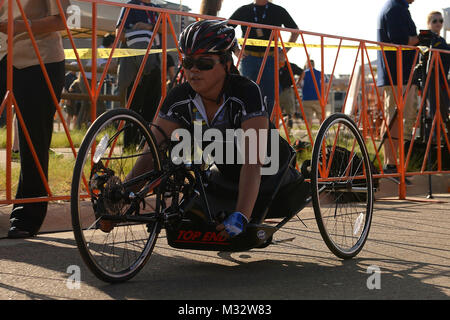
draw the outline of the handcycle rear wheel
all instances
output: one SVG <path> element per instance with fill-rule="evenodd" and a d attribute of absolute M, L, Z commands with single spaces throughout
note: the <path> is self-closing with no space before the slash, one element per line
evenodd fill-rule
<path fill-rule="evenodd" d="M 155 217 L 161 211 L 162 197 L 157 188 L 153 189 L 137 207 L 132 205 L 123 195 L 129 194 L 124 184 L 124 179 L 133 167 L 138 157 L 145 153 L 151 156 L 155 173 L 161 169 L 160 157 L 155 138 L 149 129 L 145 120 L 135 112 L 124 109 L 117 109 L 102 114 L 89 128 L 80 147 L 74 168 L 71 193 L 71 210 L 73 230 L 79 251 L 84 261 L 91 271 L 101 280 L 112 283 L 125 281 L 136 275 L 146 263 L 152 252 L 161 227 L 161 222 L 156 219 L 145 222 L 141 221 L 138 211 L 152 211 Z M 135 220 L 127 219 L 131 215 Z"/>
<path fill-rule="evenodd" d="M 323 122 L 318 132 L 313 148 L 311 170 L 311 182 L 313 205 L 316 220 L 322 237 L 328 248 L 339 258 L 348 259 L 357 255 L 363 247 L 367 239 L 372 219 L 374 195 L 373 182 L 369 157 L 364 141 L 354 122 L 347 116 L 343 114 L 333 114 Z"/>

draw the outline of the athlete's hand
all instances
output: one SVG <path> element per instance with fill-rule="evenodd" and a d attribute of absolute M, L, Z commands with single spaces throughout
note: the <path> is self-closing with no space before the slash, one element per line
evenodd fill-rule
<path fill-rule="evenodd" d="M 226 238 L 227 239 L 232 238 L 242 233 L 245 229 L 248 222 L 248 221 L 245 215 L 244 215 L 240 212 L 235 212 L 233 213 L 227 217 L 223 223 L 217 226 L 216 230 L 220 231 L 220 235 Z"/>

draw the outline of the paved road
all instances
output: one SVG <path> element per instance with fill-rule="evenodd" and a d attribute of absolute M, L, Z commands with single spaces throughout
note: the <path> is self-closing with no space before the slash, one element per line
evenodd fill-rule
<path fill-rule="evenodd" d="M 450 299 L 450 287 L 450 194 L 443 194 L 436 197 L 439 203 L 391 200 L 378 200 L 368 241 L 362 252 L 354 260 L 342 261 L 331 254 L 320 237 L 311 208 L 306 208 L 301 215 L 308 228 L 294 218 L 283 231 L 275 235 L 277 240 L 295 237 L 294 241 L 240 253 L 205 252 L 180 250 L 168 247 L 164 234 L 158 240 L 154 253 L 141 273 L 129 282 L 118 285 L 109 285 L 95 278 L 84 265 L 79 255 L 71 232 L 46 233 L 30 240 L 18 240 L 0 239 L 0 299 L 217 299 L 428 299 Z M 69 289 L 67 285 L 69 274 L 67 270 L 72 264 L 81 268 L 81 288 Z M 379 283 L 374 280 L 375 273 L 367 273 L 369 266 L 375 266 L 381 271 Z M 368 282 L 375 288 L 370 291 L 367 286 Z"/>

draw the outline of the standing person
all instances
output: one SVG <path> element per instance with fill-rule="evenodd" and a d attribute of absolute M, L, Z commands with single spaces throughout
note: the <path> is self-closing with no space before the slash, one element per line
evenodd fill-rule
<path fill-rule="evenodd" d="M 427 24 L 429 29 L 433 32 L 434 36 L 431 43 L 432 48 L 446 50 L 450 50 L 450 46 L 446 42 L 444 38 L 440 36 L 444 20 L 440 11 L 432 11 L 427 18 Z M 440 69 L 438 69 L 439 79 L 439 100 L 441 116 L 447 128 L 449 135 L 450 133 L 450 125 L 449 116 L 450 100 L 446 88 L 445 82 L 449 83 L 447 77 L 444 77 Z M 435 70 L 434 65 L 429 68 L 433 68 L 430 78 L 429 88 L 427 94 L 427 104 L 430 111 L 431 119 L 434 119 L 437 107 L 436 91 Z M 440 56 L 442 60 L 444 70 L 444 74 L 447 76 L 449 72 L 450 64 L 450 54 L 440 53 Z"/>
<path fill-rule="evenodd" d="M 0 40 L 0 106 L 2 103 L 6 93 L 6 72 L 7 68 L 6 63 L 6 55 L 5 57 L 6 52 L 1 50 L 5 49 L 5 45 L 1 43 L 1 37 Z M 6 108 L 4 108 L 2 112 L 0 114 L 0 128 L 6 125 Z M 0 32 L 0 36 L 5 34 L 1 33 Z"/>
<path fill-rule="evenodd" d="M 0 106 L 6 94 L 6 59 L 4 59 L 7 53 L 7 44 L 6 40 L 7 38 L 6 34 L 0 32 Z M 4 2 L 2 6 L 0 6 L 0 22 L 7 21 L 7 2 Z M 0 128 L 6 125 L 6 107 L 0 114 Z"/>
<path fill-rule="evenodd" d="M 13 72 L 14 82 L 13 92 L 41 166 L 46 177 L 48 176 L 49 149 L 52 135 L 55 106 L 28 33 L 19 9 L 13 1 L 14 29 L 14 39 L 10 39 L 13 43 L 14 50 L 13 61 L 14 68 Z M 61 17 L 56 0 L 22 0 L 21 2 L 34 36 L 57 99 L 59 102 L 64 84 L 65 68 L 65 57 L 61 37 L 59 31 L 64 29 L 64 21 L 65 17 Z M 22 128 L 19 125 L 19 138 L 21 169 L 16 199 L 43 197 L 48 195 L 37 169 Z M 11 216 L 11 226 L 8 234 L 8 238 L 24 238 L 36 235 L 40 228 L 46 215 L 47 207 L 47 202 L 26 203 L 14 204 Z M 7 34 L 7 23 L 3 22 L 0 25 L 0 32 Z M 65 0 L 60 0 L 64 13 L 70 3 Z"/>
<path fill-rule="evenodd" d="M 223 0 L 202 0 L 200 8 L 200 14 L 205 15 L 217 16 L 218 13 L 221 9 Z"/>
<path fill-rule="evenodd" d="M 280 67 L 281 65 L 279 79 L 281 92 L 280 97 L 280 106 L 283 112 L 288 118 L 287 125 L 291 129 L 293 125 L 293 117 L 295 113 L 295 94 L 291 77 L 288 66 L 287 67 L 286 59 L 282 56 Z M 299 76 L 299 81 L 303 73 L 303 69 L 294 63 L 290 63 L 291 68 L 294 76 Z"/>
<path fill-rule="evenodd" d="M 290 15 L 287 10 L 266 0 L 256 0 L 251 4 L 245 5 L 239 8 L 231 15 L 230 20 L 234 20 L 280 27 L 282 26 L 293 29 L 298 29 L 297 25 Z M 247 77 L 256 82 L 265 54 L 266 46 L 246 46 L 240 66 L 240 71 L 242 75 Z M 271 47 L 264 69 L 260 84 L 263 95 L 267 100 L 267 107 L 270 116 L 273 109 L 275 92 L 274 77 L 274 51 Z M 271 29 L 252 28 L 249 35 L 250 39 L 270 40 Z M 298 37 L 299 33 L 292 33 L 288 42 L 295 42 Z M 242 31 L 244 35 L 248 27 L 242 25 Z M 286 48 L 288 51 L 290 48 Z"/>
<path fill-rule="evenodd" d="M 84 125 L 88 125 L 91 121 L 91 100 L 82 100 L 80 109 L 76 118 L 76 127 L 80 128 Z M 114 35 L 106 34 L 103 38 L 102 43 L 99 47 L 99 49 L 112 48 L 115 39 Z M 105 101 L 98 99 L 96 107 L 96 115 L 97 117 L 106 111 L 106 106 Z M 96 62 L 98 68 L 102 68 L 106 66 L 108 59 L 102 58 L 97 58 Z M 83 94 L 88 94 L 88 90 L 83 81 L 80 74 L 79 88 Z M 101 69 L 98 69 L 96 77 L 96 87 L 101 79 L 102 73 Z M 90 72 L 85 72 L 87 81 L 91 86 L 92 80 L 92 72 L 88 71 Z M 116 68 L 116 63 L 113 58 L 109 66 L 110 70 Z M 92 60 L 88 60 L 86 66 L 88 69 L 92 69 Z M 105 84 L 103 84 L 101 89 L 103 89 Z"/>
<path fill-rule="evenodd" d="M 79 111 L 81 107 L 81 100 L 65 99 L 66 106 L 65 104 L 65 110 L 67 114 L 66 122 L 69 129 L 71 128 L 71 123 L 73 123 L 73 128 L 75 128 Z M 76 71 L 70 70 L 65 74 L 65 83 L 64 87 L 63 92 L 72 93 L 81 93 L 80 84 L 80 78 Z M 70 65 L 73 66 L 77 66 L 77 62 L 71 62 Z M 77 90 L 73 90 L 76 86 Z"/>
<path fill-rule="evenodd" d="M 176 68 L 175 61 L 171 55 L 169 54 L 167 54 L 167 77 L 166 82 L 169 90 L 170 89 L 175 85 Z"/>
<path fill-rule="evenodd" d="M 306 118 L 305 120 L 308 124 L 309 128 L 311 128 L 313 121 L 314 115 L 322 123 L 322 108 L 320 104 L 315 84 L 313 78 L 312 74 L 313 72 L 319 90 L 319 94 L 321 94 L 322 80 L 322 74 L 319 70 L 315 69 L 315 64 L 314 60 L 310 60 L 311 65 L 314 70 L 310 71 L 308 63 L 305 64 L 305 70 L 303 78 L 302 97 L 304 111 Z"/>
<path fill-rule="evenodd" d="M 155 54 L 149 54 L 143 73 L 130 106 L 130 109 L 135 111 L 142 115 L 147 121 L 152 121 L 154 117 L 161 98 L 161 65 L 159 55 Z M 116 26 L 116 34 L 122 42 L 122 48 L 143 49 L 147 49 L 153 33 L 158 17 L 158 12 L 135 9 L 131 9 L 126 20 L 122 34 L 118 34 L 119 28 L 123 20 L 125 10 L 122 10 Z M 119 95 L 123 95 L 130 96 L 139 69 L 143 60 L 143 56 L 121 58 L 119 62 L 118 75 L 118 87 Z M 125 145 L 129 145 L 139 140 L 134 131 L 130 129 L 125 136 Z M 150 2 L 152 0 L 132 0 L 126 3 L 150 7 L 160 7 Z M 155 35 L 155 37 L 152 48 L 157 49 L 161 49 L 159 34 Z"/>
<path fill-rule="evenodd" d="M 399 143 L 399 120 L 396 114 L 396 106 L 395 97 L 397 94 L 397 64 L 396 51 L 385 51 L 387 64 L 386 66 L 382 51 L 378 51 L 377 67 L 378 71 L 378 75 L 377 86 L 383 88 L 384 92 L 384 109 L 387 125 L 389 125 L 394 149 L 392 150 L 389 143 L 384 142 L 384 167 L 383 171 L 386 173 L 397 173 L 396 160 Z M 417 45 L 419 41 L 415 24 L 411 17 L 409 10 L 409 6 L 415 0 L 388 0 L 382 10 L 378 20 L 378 28 L 377 33 L 379 42 L 390 43 L 401 45 Z M 412 85 L 406 98 L 403 111 L 404 119 L 404 128 L 403 133 L 405 141 L 410 140 L 417 110 L 415 104 L 417 97 L 417 85 Z M 403 81 L 402 85 L 405 90 L 412 69 L 415 55 L 414 50 L 405 50 L 402 54 L 402 77 Z M 394 84 L 392 89 L 388 74 L 388 68 Z M 382 126 L 382 135 L 386 130 L 386 125 Z"/>

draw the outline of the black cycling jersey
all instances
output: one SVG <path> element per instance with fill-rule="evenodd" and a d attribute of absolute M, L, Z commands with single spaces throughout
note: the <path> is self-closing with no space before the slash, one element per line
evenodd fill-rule
<path fill-rule="evenodd" d="M 172 89 L 168 94 L 161 108 L 159 115 L 162 118 L 179 124 L 183 127 L 186 127 L 186 121 L 191 124 L 195 119 L 196 112 L 194 109 L 198 110 L 202 116 L 205 123 L 208 128 L 239 128 L 241 122 L 245 121 L 252 118 L 262 116 L 269 117 L 264 103 L 259 86 L 252 81 L 239 75 L 229 75 L 224 93 L 224 102 L 217 112 L 211 124 L 207 123 L 206 116 L 201 98 L 192 88 L 187 81 L 186 82 Z"/>
<path fill-rule="evenodd" d="M 238 155 L 235 137 L 227 136 L 226 129 L 237 129 L 241 128 L 241 124 L 247 120 L 257 117 L 268 117 L 265 104 L 263 100 L 259 86 L 254 82 L 246 78 L 239 75 L 229 75 L 225 86 L 223 103 L 218 110 L 211 123 L 208 123 L 201 97 L 197 94 L 187 82 L 180 85 L 172 89 L 168 94 L 160 110 L 159 117 L 166 120 L 174 122 L 193 133 L 193 123 L 201 120 L 203 133 L 208 129 L 214 128 L 219 130 L 224 138 L 223 155 L 222 159 L 227 159 L 227 153 L 231 149 L 226 144 L 233 143 L 233 163 L 216 163 L 220 172 L 229 179 L 233 181 L 239 181 L 241 164 L 238 163 L 237 156 Z M 269 137 L 267 151 L 271 158 L 271 145 Z M 204 148 L 212 142 L 203 142 L 203 148 Z M 286 157 L 278 157 L 278 159 L 286 159 Z"/>

